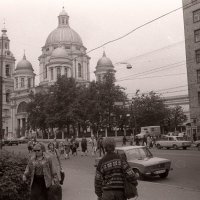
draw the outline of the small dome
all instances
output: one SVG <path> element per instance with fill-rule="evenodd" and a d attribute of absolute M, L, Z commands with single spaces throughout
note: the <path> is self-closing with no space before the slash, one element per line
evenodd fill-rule
<path fill-rule="evenodd" d="M 51 57 L 58 58 L 63 58 L 67 57 L 67 52 L 63 46 L 61 47 L 59 47 L 55 49 L 52 53 Z"/>
<path fill-rule="evenodd" d="M 105 66 L 114 67 L 111 60 L 107 57 L 106 56 L 105 52 L 103 52 L 103 54 L 102 58 L 99 59 L 97 63 L 97 67 L 104 67 Z"/>
<path fill-rule="evenodd" d="M 33 71 L 33 68 L 31 63 L 27 60 L 26 61 L 26 56 L 24 55 L 22 60 L 18 62 L 17 67 L 16 65 L 16 70 L 29 70 Z"/>

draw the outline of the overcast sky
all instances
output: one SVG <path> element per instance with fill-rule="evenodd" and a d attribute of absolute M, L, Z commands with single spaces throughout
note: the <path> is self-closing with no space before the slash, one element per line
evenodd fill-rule
<path fill-rule="evenodd" d="M 35 73 L 39 75 L 39 63 L 38 58 L 41 54 L 41 47 L 44 46 L 46 40 L 51 31 L 57 27 L 58 23 L 57 17 L 64 4 L 65 9 L 70 17 L 70 27 L 76 31 L 81 37 L 85 47 L 90 50 L 108 41 L 119 37 L 125 34 L 143 24 L 168 12 L 182 6 L 182 0 L 122 0 L 24 0 L 0 0 L 0 28 L 3 28 L 3 23 L 4 17 L 6 22 L 7 34 L 10 40 L 10 47 L 16 59 L 16 63 L 22 59 L 24 48 L 28 60 L 32 63 Z M 134 32 L 125 38 L 105 46 L 106 55 L 112 60 L 113 64 L 123 61 L 131 63 L 134 67 L 130 70 L 126 69 L 126 66 L 115 64 L 117 83 L 125 87 L 130 97 L 134 95 L 137 88 L 142 92 L 157 91 L 165 96 L 187 94 L 187 80 L 185 60 L 184 30 L 182 9 L 177 11 Z M 91 58 L 90 65 L 90 72 L 91 80 L 95 79 L 94 72 L 98 59 L 102 57 L 103 48 L 101 48 L 88 54 Z"/>

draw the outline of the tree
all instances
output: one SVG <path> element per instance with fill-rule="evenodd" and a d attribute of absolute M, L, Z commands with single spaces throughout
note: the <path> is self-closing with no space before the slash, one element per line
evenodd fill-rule
<path fill-rule="evenodd" d="M 134 124 L 137 124 L 137 127 L 147 126 L 158 125 L 165 119 L 168 114 L 168 109 L 166 105 L 164 103 L 161 97 L 154 92 L 152 91 L 147 94 L 139 94 L 138 91 L 136 95 L 132 100 L 132 114 L 134 118 L 135 122 Z"/>
<path fill-rule="evenodd" d="M 169 111 L 168 121 L 170 126 L 170 130 L 171 129 L 176 131 L 178 126 L 183 124 L 187 119 L 187 116 L 185 115 L 183 110 L 181 106 L 178 105 L 172 108 L 169 108 L 170 112 Z"/>

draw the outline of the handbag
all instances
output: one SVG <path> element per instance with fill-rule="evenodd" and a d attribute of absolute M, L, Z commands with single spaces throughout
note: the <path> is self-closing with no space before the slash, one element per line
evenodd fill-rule
<path fill-rule="evenodd" d="M 63 170 L 61 169 L 60 172 L 60 176 L 61 178 L 60 183 L 62 186 L 65 178 L 65 174 Z M 60 160 L 58 156 L 57 152 L 55 149 L 56 155 L 59 163 L 60 169 L 61 167 L 61 165 Z"/>
<path fill-rule="evenodd" d="M 51 185 L 48 189 L 48 200 L 62 200 L 62 189 L 60 185 L 59 184 L 55 184 L 55 183 Z"/>
<path fill-rule="evenodd" d="M 138 196 L 138 194 L 137 189 L 135 185 L 128 181 L 124 173 L 124 194 L 127 199 L 133 198 Z"/>
<path fill-rule="evenodd" d="M 60 173 L 61 178 L 60 183 L 62 186 L 65 178 L 65 174 L 64 171 L 61 170 Z"/>

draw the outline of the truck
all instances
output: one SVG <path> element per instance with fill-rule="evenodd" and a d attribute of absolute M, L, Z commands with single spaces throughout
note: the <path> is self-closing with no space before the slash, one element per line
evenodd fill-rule
<path fill-rule="evenodd" d="M 144 127 L 141 127 L 141 133 L 146 133 L 146 136 L 150 135 L 151 136 L 160 136 L 161 132 L 160 126 L 148 126 Z"/>

